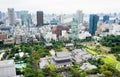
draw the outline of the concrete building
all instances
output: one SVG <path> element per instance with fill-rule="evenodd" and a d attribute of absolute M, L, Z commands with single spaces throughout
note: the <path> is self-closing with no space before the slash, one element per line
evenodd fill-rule
<path fill-rule="evenodd" d="M 43 17 L 43 11 L 37 11 L 37 26 L 43 26 L 44 23 L 42 22 L 44 22 Z"/>
<path fill-rule="evenodd" d="M 7 34 L 0 34 L 0 40 L 4 40 L 8 38 Z"/>
<path fill-rule="evenodd" d="M 8 8 L 8 13 L 9 25 L 15 25 L 15 15 L 14 8 Z"/>
<path fill-rule="evenodd" d="M 56 26 L 52 27 L 52 33 L 57 35 L 58 40 L 61 35 L 62 37 L 62 32 L 63 30 L 67 32 L 69 31 L 70 27 L 71 26 Z"/>
<path fill-rule="evenodd" d="M 77 13 L 76 17 L 78 22 L 78 24 L 83 24 L 83 17 L 84 15 L 82 11 L 80 10 L 78 10 Z"/>
<path fill-rule="evenodd" d="M 16 76 L 16 72 L 14 60 L 6 60 L 4 61 L 0 61 L 0 77 L 15 77 Z"/>
<path fill-rule="evenodd" d="M 27 43 L 27 36 L 25 35 L 15 35 L 14 39 L 15 37 L 15 42 L 16 44 Z"/>
<path fill-rule="evenodd" d="M 47 59 L 45 58 L 41 58 L 40 61 L 39 66 L 41 69 L 46 68 L 49 66 L 49 63 Z"/>
<path fill-rule="evenodd" d="M 96 69 L 98 68 L 94 65 L 89 64 L 91 63 L 83 63 L 83 64 L 80 68 L 83 70 L 89 70 Z"/>
<path fill-rule="evenodd" d="M 12 38 L 8 38 L 10 39 L 5 39 L 4 42 L 4 44 L 14 44 L 14 39 Z"/>

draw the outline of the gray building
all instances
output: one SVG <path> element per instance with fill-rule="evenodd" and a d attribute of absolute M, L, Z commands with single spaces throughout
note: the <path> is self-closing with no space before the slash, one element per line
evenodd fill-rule
<path fill-rule="evenodd" d="M 14 60 L 6 60 L 4 61 L 0 61 L 0 77 L 15 77 L 16 76 L 16 72 Z"/>
<path fill-rule="evenodd" d="M 85 49 L 77 49 L 73 50 L 71 54 L 73 61 L 74 61 L 78 64 L 82 62 L 88 61 L 86 60 L 93 58 L 91 57 L 93 56 L 88 53 L 87 52 Z"/>
<path fill-rule="evenodd" d="M 14 8 L 8 8 L 8 15 L 9 25 L 14 25 L 15 23 L 15 15 Z"/>
<path fill-rule="evenodd" d="M 77 11 L 77 17 L 76 15 L 78 22 L 78 24 L 83 24 L 83 17 L 84 15 L 82 11 L 80 10 Z"/>
<path fill-rule="evenodd" d="M 60 68 L 63 67 L 67 67 L 72 65 L 71 57 L 69 52 L 65 51 L 63 52 L 57 52 L 56 51 L 55 56 L 52 57 L 52 64 L 56 67 Z"/>

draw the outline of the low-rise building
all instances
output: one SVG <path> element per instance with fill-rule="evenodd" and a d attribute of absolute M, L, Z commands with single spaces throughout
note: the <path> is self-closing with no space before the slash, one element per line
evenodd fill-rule
<path fill-rule="evenodd" d="M 8 39 L 7 38 L 7 34 L 0 34 L 0 40 Z"/>
<path fill-rule="evenodd" d="M 67 67 L 72 65 L 71 57 L 69 52 L 68 51 L 64 51 L 62 52 L 56 52 L 54 56 L 52 58 L 52 64 L 56 67 L 60 68 L 61 67 Z"/>
<path fill-rule="evenodd" d="M 45 58 L 41 58 L 40 61 L 39 66 L 41 69 L 45 68 L 49 66 L 49 63 L 47 59 Z"/>
<path fill-rule="evenodd" d="M 80 68 L 83 70 L 90 70 L 98 68 L 94 65 L 89 64 L 91 63 L 83 63 L 83 64 Z"/>
<path fill-rule="evenodd" d="M 81 49 L 76 49 L 74 50 L 73 50 L 71 54 L 73 61 L 74 61 L 79 64 L 80 63 L 86 61 L 87 61 L 87 60 L 92 58 L 92 54 L 91 56 L 90 54 L 85 51 L 87 50 Z"/>
<path fill-rule="evenodd" d="M 0 77 L 12 77 L 16 76 L 16 72 L 14 60 L 6 60 L 4 61 L 0 61 Z"/>
<path fill-rule="evenodd" d="M 4 44 L 14 44 L 14 39 L 12 38 L 8 38 L 10 39 L 5 39 L 4 42 Z"/>
<path fill-rule="evenodd" d="M 65 46 L 68 48 L 74 48 L 74 44 L 72 43 L 67 43 Z"/>

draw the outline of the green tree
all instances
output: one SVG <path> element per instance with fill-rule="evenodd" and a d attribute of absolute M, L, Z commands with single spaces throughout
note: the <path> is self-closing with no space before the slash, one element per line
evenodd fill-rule
<path fill-rule="evenodd" d="M 35 76 L 33 70 L 30 68 L 25 68 L 25 72 L 24 76 L 27 77 L 34 77 Z"/>
<path fill-rule="evenodd" d="M 84 77 L 86 77 L 87 73 L 86 75 L 86 72 L 82 72 L 81 76 Z"/>
<path fill-rule="evenodd" d="M 112 77 L 112 72 L 107 70 L 102 72 L 104 73 L 103 74 L 107 77 Z"/>
<path fill-rule="evenodd" d="M 45 77 L 44 74 L 44 73 L 40 68 L 38 71 L 38 77 Z"/>

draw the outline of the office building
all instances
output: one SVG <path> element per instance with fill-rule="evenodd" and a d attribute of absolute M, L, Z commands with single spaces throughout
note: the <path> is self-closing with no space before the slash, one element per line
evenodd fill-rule
<path fill-rule="evenodd" d="M 0 21 L 2 18 L 2 12 L 0 10 Z"/>
<path fill-rule="evenodd" d="M 78 23 L 79 24 L 83 24 L 83 12 L 81 11 L 77 11 L 77 16 L 76 16 Z"/>
<path fill-rule="evenodd" d="M 16 72 L 14 60 L 3 60 L 5 61 L 0 61 L 0 77 L 15 77 L 16 76 Z"/>
<path fill-rule="evenodd" d="M 43 11 L 37 11 L 37 26 L 43 26 Z"/>
<path fill-rule="evenodd" d="M 15 15 L 14 8 L 8 8 L 8 15 L 9 25 L 15 25 Z"/>
<path fill-rule="evenodd" d="M 64 18 L 63 14 L 62 16 L 61 14 L 59 17 L 59 24 L 63 24 Z"/>
<path fill-rule="evenodd" d="M 99 18 L 100 17 L 94 14 L 92 14 L 91 16 L 90 14 L 89 25 L 89 33 L 92 35 L 94 35 L 97 29 L 97 25 Z"/>
<path fill-rule="evenodd" d="M 72 34 L 72 38 L 73 40 L 78 39 L 78 21 L 77 20 L 73 18 L 73 20 L 71 26 Z"/>
<path fill-rule="evenodd" d="M 108 22 L 109 21 L 109 17 L 110 16 L 106 15 L 104 16 L 103 17 L 103 22 Z"/>

